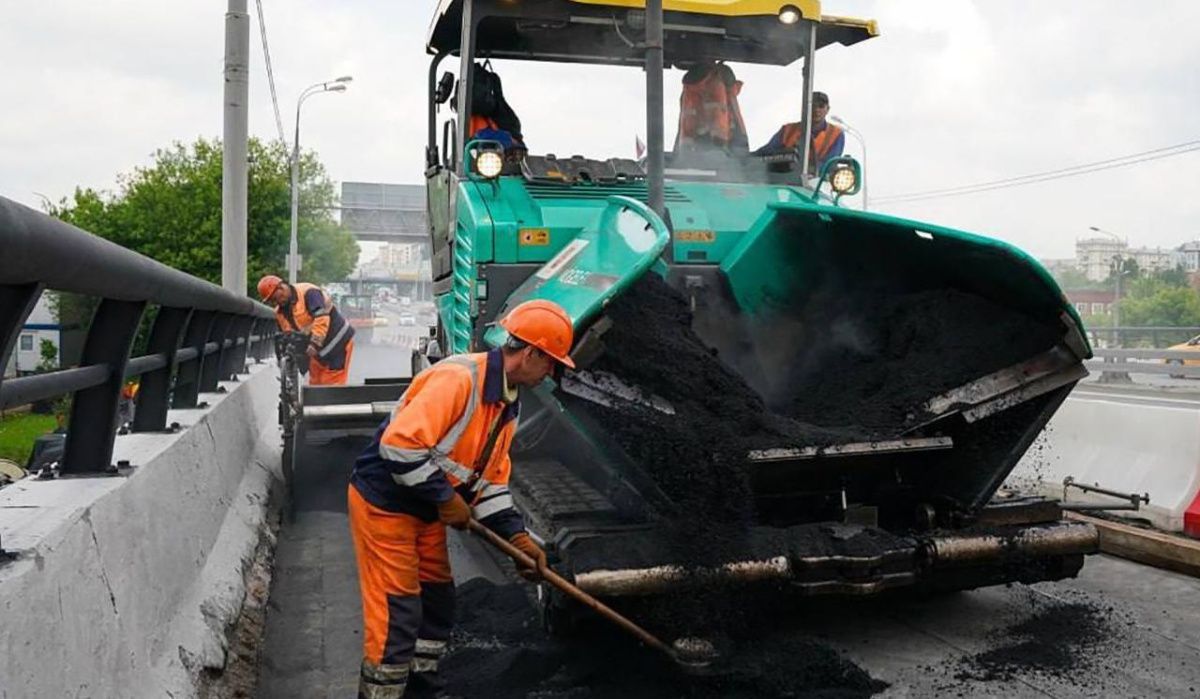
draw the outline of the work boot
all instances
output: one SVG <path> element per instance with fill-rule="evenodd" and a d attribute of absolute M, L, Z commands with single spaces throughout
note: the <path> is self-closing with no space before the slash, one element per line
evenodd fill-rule
<path fill-rule="evenodd" d="M 414 672 L 409 676 L 408 689 L 405 699 L 462 699 L 457 695 L 445 692 L 444 684 L 436 671 L 431 672 Z"/>
<path fill-rule="evenodd" d="M 358 699 L 401 699 L 405 696 L 405 692 L 409 676 L 409 663 L 390 665 L 371 663 L 364 659 L 360 669 L 360 679 L 358 693 Z"/>

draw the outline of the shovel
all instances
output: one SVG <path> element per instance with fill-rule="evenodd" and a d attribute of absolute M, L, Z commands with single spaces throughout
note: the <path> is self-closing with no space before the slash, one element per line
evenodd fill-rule
<path fill-rule="evenodd" d="M 571 583 L 548 568 L 539 568 L 534 560 L 513 545 L 472 518 L 468 523 L 469 530 L 477 535 L 524 567 L 535 571 L 549 584 L 596 612 L 645 644 L 665 654 L 685 671 L 693 674 L 703 672 L 711 662 L 715 654 L 710 643 L 701 639 L 681 638 L 674 643 L 674 647 L 668 645 L 655 636 Z"/>

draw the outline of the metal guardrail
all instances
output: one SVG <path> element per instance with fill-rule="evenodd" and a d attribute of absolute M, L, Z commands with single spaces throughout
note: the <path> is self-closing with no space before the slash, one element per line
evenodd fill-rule
<path fill-rule="evenodd" d="M 1200 364 L 1186 364 L 1185 362 L 1200 362 L 1200 351 L 1153 349 L 1095 349 L 1093 358 L 1085 362 L 1085 366 L 1091 371 L 1099 371 L 1103 374 L 1157 374 L 1188 378 L 1200 378 Z"/>
<path fill-rule="evenodd" d="M 1200 334 L 1200 327 L 1150 326 L 1128 326 L 1116 327 L 1088 326 L 1087 331 L 1089 340 L 1094 347 L 1134 347 L 1143 344 L 1151 348 L 1162 347 L 1184 342 Z"/>
<path fill-rule="evenodd" d="M 111 463 L 121 389 L 126 378 L 141 377 L 132 429 L 136 432 L 166 431 L 168 408 L 197 408 L 200 392 L 217 392 L 219 383 L 243 371 L 248 355 L 260 360 L 268 355 L 275 330 L 274 313 L 266 306 L 179 271 L 0 196 L 0 312 L 0 360 L 7 362 L 17 343 L 24 322 L 45 290 L 83 294 L 100 299 L 85 338 L 80 366 L 41 374 L 0 380 L 0 409 L 70 394 L 74 395 L 60 474 L 69 475 L 112 473 Z M 151 304 L 159 310 L 150 330 L 146 356 L 128 357 L 143 315 Z"/>

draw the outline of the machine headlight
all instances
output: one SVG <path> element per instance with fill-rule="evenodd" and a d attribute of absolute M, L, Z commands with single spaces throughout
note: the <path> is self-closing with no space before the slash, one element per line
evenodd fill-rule
<path fill-rule="evenodd" d="M 778 16 L 781 23 L 788 25 L 796 24 L 802 17 L 802 15 L 798 8 L 789 4 L 781 9 Z"/>
<path fill-rule="evenodd" d="M 489 150 L 480 152 L 475 159 L 475 170 L 481 176 L 487 179 L 493 179 L 499 176 L 503 169 L 504 163 L 502 155 L 496 151 Z"/>
<path fill-rule="evenodd" d="M 855 191 L 857 187 L 857 174 L 855 170 L 852 166 L 846 164 L 839 167 L 835 168 L 830 177 L 830 185 L 833 190 L 840 195 L 844 195 Z"/>

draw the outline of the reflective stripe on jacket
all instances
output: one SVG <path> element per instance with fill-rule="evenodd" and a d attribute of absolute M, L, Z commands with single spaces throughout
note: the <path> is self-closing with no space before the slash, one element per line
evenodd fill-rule
<path fill-rule="evenodd" d="M 680 101 L 680 119 L 676 147 L 692 147 L 704 145 L 743 149 L 747 147 L 746 129 L 738 101 L 742 83 L 735 78 L 731 70 L 722 64 L 714 64 L 689 71 L 685 76 Z"/>
<path fill-rule="evenodd" d="M 508 486 L 512 466 L 508 453 L 517 422 L 520 402 L 506 403 L 503 398 L 503 363 L 499 349 L 484 353 L 450 356 L 417 375 L 388 419 L 378 430 L 372 443 L 357 460 L 350 480 L 368 502 L 384 510 L 411 514 L 430 522 L 437 519 L 436 504 L 448 500 L 455 490 L 471 505 L 474 517 L 507 538 L 525 528 L 515 507 Z"/>
<path fill-rule="evenodd" d="M 825 121 L 825 127 L 813 133 L 812 140 L 812 147 L 810 153 L 810 168 L 815 169 L 831 157 L 835 157 L 842 154 L 843 133 L 840 128 Z M 779 132 L 780 146 L 787 150 L 793 150 L 798 147 L 803 136 L 803 122 L 795 122 L 784 125 Z"/>
<path fill-rule="evenodd" d="M 330 296 L 318 286 L 307 283 L 291 284 L 294 295 L 291 306 L 277 308 L 276 313 L 277 324 L 282 331 L 310 333 L 313 344 L 319 348 L 317 360 L 323 365 L 334 370 L 343 369 L 345 362 L 345 346 L 354 335 L 354 330 L 335 307 Z"/>

